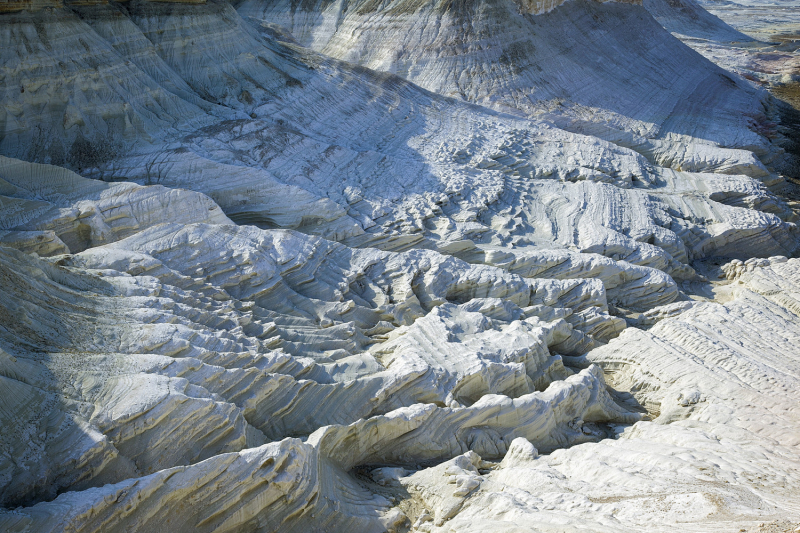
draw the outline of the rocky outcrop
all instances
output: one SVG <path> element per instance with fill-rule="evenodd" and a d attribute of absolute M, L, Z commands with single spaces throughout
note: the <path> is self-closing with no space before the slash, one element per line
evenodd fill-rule
<path fill-rule="evenodd" d="M 81 251 L 87 248 L 119 240 L 151 226 L 167 222 L 183 223 L 196 221 L 219 224 L 233 224 L 212 201 L 201 194 L 184 190 L 166 189 L 162 186 L 140 186 L 130 183 L 105 183 L 84 178 L 63 168 L 48 165 L 32 164 L 0 156 L 0 230 L 4 230 L 0 238 L 0 243 L 28 252 L 33 252 L 43 256 Z"/>
<path fill-rule="evenodd" d="M 616 335 L 622 327 L 606 313 L 603 284 L 584 281 L 529 280 L 489 266 L 475 266 L 432 252 L 393 253 L 359 250 L 286 231 L 203 224 L 186 225 L 161 224 L 118 242 L 46 261 L 2 247 L 3 316 L 9 318 L 2 333 L 5 442 L 3 504 L 16 505 L 51 498 L 59 492 L 119 481 L 292 435 L 303 435 L 328 424 L 352 424 L 345 431 L 370 434 L 357 420 L 421 402 L 443 406 L 408 411 L 406 427 L 460 437 L 447 440 L 418 460 L 434 460 L 475 445 L 473 440 L 520 432 L 545 449 L 586 437 L 568 426 L 576 411 L 603 420 L 637 418 L 612 404 L 597 370 L 575 377 L 547 347 L 574 354 Z M 356 459 L 327 431 L 325 458 L 338 463 Z M 365 445 L 365 450 L 381 448 L 387 460 L 412 454 L 403 442 Z M 446 353 L 466 346 L 474 349 L 462 365 Z M 516 400 L 488 402 L 486 394 L 499 392 Z M 477 424 L 492 427 L 484 438 L 469 429 Z M 493 445 L 498 455 L 506 450 L 499 441 Z M 599 390 L 586 396 L 586 383 Z"/>
<path fill-rule="evenodd" d="M 797 278 L 798 261 L 774 261 L 736 280 L 729 304 L 698 304 L 646 331 L 632 329 L 586 356 L 568 358 L 570 364 L 589 368 L 537 392 L 517 397 L 487 394 L 469 407 L 412 406 L 344 425 L 333 425 L 314 432 L 305 442 L 293 438 L 235 453 L 223 453 L 190 466 L 182 466 L 80 492 L 68 492 L 47 503 L 0 513 L 0 525 L 13 531 L 103 531 L 112 528 L 156 531 L 167 521 L 180 531 L 300 530 L 357 528 L 384 532 L 414 522 L 418 531 L 519 529 L 535 519 L 538 527 L 592 527 L 598 530 L 653 528 L 653 519 L 680 516 L 683 521 L 714 521 L 736 512 L 741 526 L 789 515 L 798 483 L 795 473 L 793 401 L 795 355 L 792 348 L 798 322 L 794 288 L 786 282 Z M 64 366 L 66 354 L 37 359 L 4 353 L 4 383 L 35 379 L 41 386 L 71 368 L 71 383 L 92 383 L 86 379 L 111 368 L 93 363 L 91 374 L 75 365 Z M 598 364 L 618 389 L 632 389 L 634 398 L 658 416 L 653 422 L 609 426 L 618 437 L 539 455 L 569 441 L 594 440 L 606 434 L 602 422 L 631 422 L 640 415 L 624 411 L 610 400 Z M 203 374 L 204 363 L 191 363 L 186 350 L 178 356 L 116 356 L 115 374 L 124 360 L 137 363 L 140 378 L 156 378 L 176 364 Z M 184 385 L 179 389 L 197 399 L 180 402 L 188 410 L 206 394 L 208 404 L 229 405 L 221 397 L 234 391 L 214 393 L 200 386 Z M 77 451 L 79 429 L 69 433 L 63 425 L 56 440 L 40 428 L 27 433 Z M 108 401 L 115 386 L 136 384 L 132 377 L 93 381 Z M 229 432 L 226 441 L 240 447 L 257 433 L 251 428 L 242 433 Z M 105 467 L 106 475 L 119 470 L 124 454 L 136 449 L 120 446 L 119 458 Z M 141 421 L 126 431 L 109 433 L 114 441 L 142 430 Z M 30 262 L 30 256 L 4 252 L 4 261 Z M 213 422 L 205 409 L 192 427 Z M 49 368 L 49 379 L 37 378 L 36 366 Z M 157 388 L 138 388 L 139 403 Z M 87 276 L 70 266 L 69 282 Z M 104 269 L 105 280 L 125 280 Z M 19 393 L 8 397 L 30 402 L 30 397 Z M 765 354 L 780 360 L 780 365 L 769 364 Z M 136 466 L 146 465 L 147 456 L 138 456 Z M 68 409 L 69 403 L 55 402 L 56 409 Z M 140 283 L 148 278 L 142 273 L 131 280 Z M 427 468 L 448 456 L 454 459 Z M 172 452 L 186 449 L 186 444 L 171 448 Z"/>

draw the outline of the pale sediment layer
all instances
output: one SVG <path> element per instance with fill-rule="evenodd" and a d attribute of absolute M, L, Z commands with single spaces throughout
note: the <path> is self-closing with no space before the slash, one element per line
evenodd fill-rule
<path fill-rule="evenodd" d="M 766 93 L 706 61 L 668 34 L 644 7 L 582 0 L 562 4 L 546 13 L 529 13 L 510 0 L 493 0 L 455 5 L 447 2 L 339 3 L 325 0 L 299 6 L 283 0 L 245 0 L 236 7 L 244 15 L 287 27 L 300 43 L 328 55 L 396 74 L 434 92 L 522 116 L 543 118 L 569 131 L 593 135 L 636 151 L 657 164 L 677 169 L 704 171 L 744 165 L 761 166 L 752 153 L 763 156 L 771 149 L 754 129 L 769 122 L 762 104 Z"/>
<path fill-rule="evenodd" d="M 578 1 L 520 7 L 511 3 L 288 6 L 247 0 L 239 5 L 131 2 L 26 10 L 0 15 L 0 331 L 0 532 L 98 531 L 606 531 L 727 530 L 779 519 L 800 520 L 797 404 L 800 322 L 797 214 L 782 196 L 789 184 L 774 170 L 782 155 L 769 138 L 771 103 L 763 92 L 715 67 L 660 28 L 642 6 Z M 297 42 L 370 66 L 390 47 L 401 77 L 350 64 L 299 46 Z M 583 113 L 613 100 L 614 110 Z"/>

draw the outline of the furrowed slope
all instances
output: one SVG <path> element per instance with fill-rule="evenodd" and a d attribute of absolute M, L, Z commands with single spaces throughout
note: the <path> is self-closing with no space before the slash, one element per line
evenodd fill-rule
<path fill-rule="evenodd" d="M 701 57 L 665 31 L 641 5 L 582 1 L 565 3 L 521 5 L 511 0 L 492 0 L 476 2 L 395 2 L 382 4 L 366 1 L 352 3 L 326 2 L 297 4 L 280 0 L 246 0 L 237 5 L 241 14 L 285 26 L 304 46 L 375 69 L 395 73 L 434 92 L 524 116 L 543 117 L 570 131 L 595 135 L 618 144 L 636 149 L 650 160 L 677 169 L 709 170 L 753 160 L 750 151 L 765 156 L 770 147 L 754 129 L 754 122 L 766 122 L 762 101 L 767 95 Z M 698 149 L 706 152 L 700 161 L 692 156 Z"/>
<path fill-rule="evenodd" d="M 52 70 L 41 73 L 52 80 L 13 95 L 24 119 L 26 105 L 36 106 L 39 126 L 8 130 L 1 142 L 6 154 L 59 163 L 58 153 L 72 155 L 65 161 L 87 175 L 108 180 L 127 179 L 193 189 L 211 196 L 234 221 L 300 229 L 354 245 L 401 249 L 411 246 L 456 250 L 476 245 L 533 244 L 541 247 L 593 252 L 685 276 L 691 257 L 735 252 L 742 256 L 791 254 L 798 244 L 790 210 L 755 180 L 738 175 L 751 173 L 771 185 L 778 179 L 753 158 L 724 164 L 716 170 L 724 175 L 691 174 L 655 167 L 633 151 L 600 140 L 436 96 L 398 78 L 353 67 L 280 42 L 248 25 L 226 2 L 200 6 L 144 2 L 123 7 L 112 5 L 65 9 L 63 17 L 41 12 L 7 15 L 8 28 L 29 25 L 31 53 L 5 45 L 6 91 L 26 85 L 27 73 L 64 62 L 76 70 L 67 77 Z M 114 90 L 122 81 L 96 77 L 123 64 L 132 82 L 155 84 L 176 122 L 168 126 L 148 119 L 153 104 Z M 106 134 L 116 116 L 99 125 L 94 94 L 127 110 L 131 124 L 142 125 L 118 143 Z M 716 152 L 696 147 L 682 156 L 701 169 Z M 38 140 L 30 138 L 50 123 L 56 130 Z M 80 44 L 82 34 L 94 36 L 98 46 L 86 47 Z M 47 46 L 51 32 L 64 37 L 60 47 Z M 66 120 L 81 113 L 91 117 L 87 122 Z M 741 235 L 727 228 L 752 228 Z M 67 111 L 53 103 L 68 100 Z M 44 147 L 29 155 L 31 145 Z M 40 17 L 37 25 L 25 18 Z"/>
<path fill-rule="evenodd" d="M 799 516 L 793 404 L 796 387 L 797 285 L 800 237 L 795 214 L 777 194 L 783 180 L 763 163 L 776 154 L 756 114 L 763 94 L 709 64 L 664 32 L 641 6 L 578 1 L 556 4 L 308 4 L 200 2 L 132 2 L 0 8 L 0 319 L 0 528 L 14 532 L 345 531 L 711 530 Z M 408 46 L 392 47 L 403 76 L 373 70 L 302 47 L 298 41 L 339 57 L 357 50 L 376 61 L 398 34 Z"/>

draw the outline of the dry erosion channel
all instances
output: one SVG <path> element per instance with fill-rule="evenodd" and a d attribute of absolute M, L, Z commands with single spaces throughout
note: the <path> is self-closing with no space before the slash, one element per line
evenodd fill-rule
<path fill-rule="evenodd" d="M 800 531 L 800 112 L 800 5 L 794 1 L 594 0 L 0 0 L 0 533 L 155 532 L 457 532 Z"/>

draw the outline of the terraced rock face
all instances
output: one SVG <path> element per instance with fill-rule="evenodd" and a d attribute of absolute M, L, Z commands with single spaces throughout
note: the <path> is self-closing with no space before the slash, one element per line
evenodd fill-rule
<path fill-rule="evenodd" d="M 675 169 L 753 174 L 760 165 L 751 154 L 765 155 L 770 149 L 753 127 L 766 122 L 761 100 L 765 95 L 742 80 L 705 61 L 668 34 L 644 7 L 613 2 L 557 2 L 532 10 L 511 0 L 492 0 L 462 3 L 440 2 L 322 2 L 298 4 L 281 0 L 242 0 L 237 9 L 243 15 L 286 26 L 301 43 L 323 53 L 375 69 L 394 73 L 435 92 L 513 114 L 548 120 L 569 131 L 594 135 L 640 152 L 651 161 Z"/>
<path fill-rule="evenodd" d="M 773 105 L 765 93 L 715 67 L 664 31 L 640 5 L 610 3 L 301 5 L 213 0 L 203 4 L 134 1 L 0 13 L 0 515 L 0 532 L 183 531 L 562 531 L 725 530 L 777 519 L 798 520 L 798 383 L 800 312 L 797 216 L 781 196 L 791 185 L 774 171 L 782 156 L 759 126 Z M 392 46 L 391 65 L 374 63 Z M 330 56 L 401 74 L 380 73 Z M 505 61 L 491 59 L 518 46 Z"/>

